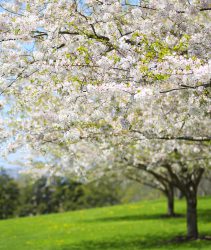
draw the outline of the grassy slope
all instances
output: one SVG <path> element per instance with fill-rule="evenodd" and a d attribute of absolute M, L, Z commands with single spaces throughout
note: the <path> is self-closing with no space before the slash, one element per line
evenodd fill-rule
<path fill-rule="evenodd" d="M 185 234 L 185 217 L 172 219 L 166 218 L 159 218 L 166 208 L 165 200 L 158 201 L 147 201 L 126 205 L 72 212 L 60 214 L 8 220 L 0 221 L 0 250 L 115 250 L 127 250 L 148 249 L 152 250 L 157 249 L 177 249 L 186 250 L 196 249 L 211 250 L 211 241 L 198 241 L 178 244 L 168 241 L 175 236 Z M 211 234 L 211 199 L 201 199 L 199 202 L 199 227 L 202 234 Z M 185 210 L 184 200 L 176 204 L 176 211 L 184 214 Z"/>

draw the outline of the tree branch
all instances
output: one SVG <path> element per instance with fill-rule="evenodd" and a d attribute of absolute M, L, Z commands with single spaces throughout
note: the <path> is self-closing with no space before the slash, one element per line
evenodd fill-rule
<path fill-rule="evenodd" d="M 141 134 L 141 135 L 146 138 L 141 139 L 144 140 L 144 139 L 151 140 L 176 140 L 187 141 L 204 142 L 210 142 L 211 140 L 211 136 L 200 137 L 188 136 L 160 136 L 162 137 L 156 136 L 150 136 L 141 131 L 137 130 L 131 130 L 132 132 Z"/>
<path fill-rule="evenodd" d="M 195 86 L 181 85 L 181 88 L 175 88 L 173 89 L 160 91 L 160 93 L 167 93 L 175 91 L 183 90 L 188 89 L 198 89 L 196 88 L 202 87 L 206 88 L 211 87 L 211 81 L 210 83 L 204 84 L 199 85 Z"/>

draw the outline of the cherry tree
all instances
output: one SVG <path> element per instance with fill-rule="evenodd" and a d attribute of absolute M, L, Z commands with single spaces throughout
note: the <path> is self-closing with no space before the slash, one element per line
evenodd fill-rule
<path fill-rule="evenodd" d="M 178 188 L 185 196 L 187 204 L 187 238 L 198 238 L 197 211 L 197 192 L 200 181 L 204 173 L 209 171 L 210 164 L 209 151 L 209 146 L 205 144 L 196 144 L 184 142 L 176 143 L 165 142 L 161 143 L 153 142 L 150 146 L 136 145 L 138 148 L 136 155 L 129 153 L 126 157 L 130 167 L 129 170 L 133 172 L 133 168 L 146 172 L 155 177 L 158 182 L 153 182 L 162 190 L 166 191 L 166 185 L 170 192 L 171 190 L 167 185 Z M 142 176 L 143 180 L 147 180 L 147 178 Z"/>
<path fill-rule="evenodd" d="M 157 167 L 155 172 L 152 168 L 151 170 L 147 165 L 141 164 L 135 165 L 131 164 L 128 170 L 127 166 L 125 176 L 130 179 L 149 187 L 153 189 L 158 190 L 167 198 L 167 216 L 171 217 L 175 217 L 176 216 L 174 204 L 174 200 L 175 186 L 172 180 L 167 171 L 162 171 L 158 168 Z"/>
<path fill-rule="evenodd" d="M 190 205 L 190 200 L 196 201 L 196 192 L 199 178 L 210 164 L 207 159 L 209 153 L 208 146 L 211 140 L 210 129 L 210 97 L 211 61 L 210 34 L 211 7 L 208 1 L 153 0 L 130 3 L 114 0 L 87 0 L 82 6 L 75 0 L 42 1 L 44 0 L 20 1 L 2 1 L 0 6 L 3 10 L 0 14 L 1 67 L 0 72 L 1 93 L 11 102 L 8 123 L 13 133 L 12 142 L 8 148 L 14 150 L 24 144 L 46 156 L 52 164 L 46 164 L 46 171 L 52 168 L 52 173 L 56 172 L 55 162 L 60 162 L 63 168 L 76 170 L 81 173 L 91 169 L 97 161 L 115 162 L 114 152 L 124 155 L 130 153 L 128 160 L 134 155 L 133 150 L 138 149 L 133 165 L 142 164 L 159 172 L 164 168 L 171 177 L 175 185 L 182 190 L 186 176 L 190 180 L 186 190 L 188 210 L 188 237 L 198 238 L 196 218 L 196 202 Z M 193 166 L 191 158 L 195 161 Z M 195 221 L 193 226 L 190 221 Z"/>

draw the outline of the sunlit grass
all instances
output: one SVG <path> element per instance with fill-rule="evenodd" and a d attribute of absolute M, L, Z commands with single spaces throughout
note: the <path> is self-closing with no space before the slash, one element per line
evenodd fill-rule
<path fill-rule="evenodd" d="M 196 249 L 211 250 L 211 241 L 205 241 L 201 240 L 177 244 L 171 241 L 175 236 L 184 235 L 186 230 L 185 220 L 184 216 L 171 219 L 162 217 L 166 210 L 166 203 L 164 199 L 157 201 L 147 201 L 125 205 L 103 208 L 77 211 L 67 213 L 33 217 L 0 221 L 0 249 L 3 250 L 116 250 L 159 249 L 167 250 L 170 249 Z M 207 199 L 200 199 L 199 204 L 199 226 L 201 234 L 211 235 L 211 198 Z M 177 201 L 176 206 L 176 212 L 185 215 L 185 201 Z"/>

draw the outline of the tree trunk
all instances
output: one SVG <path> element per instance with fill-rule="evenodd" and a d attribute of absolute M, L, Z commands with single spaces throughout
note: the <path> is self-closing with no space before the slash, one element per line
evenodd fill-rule
<path fill-rule="evenodd" d="M 168 189 L 167 200 L 167 212 L 170 217 L 174 217 L 175 216 L 174 209 L 174 188 L 172 187 L 170 187 L 169 191 Z"/>
<path fill-rule="evenodd" d="M 197 214 L 197 199 L 196 194 L 192 194 L 191 196 L 187 196 L 186 198 L 187 202 L 187 221 L 187 237 L 191 239 L 197 239 L 198 237 L 198 231 Z"/>

